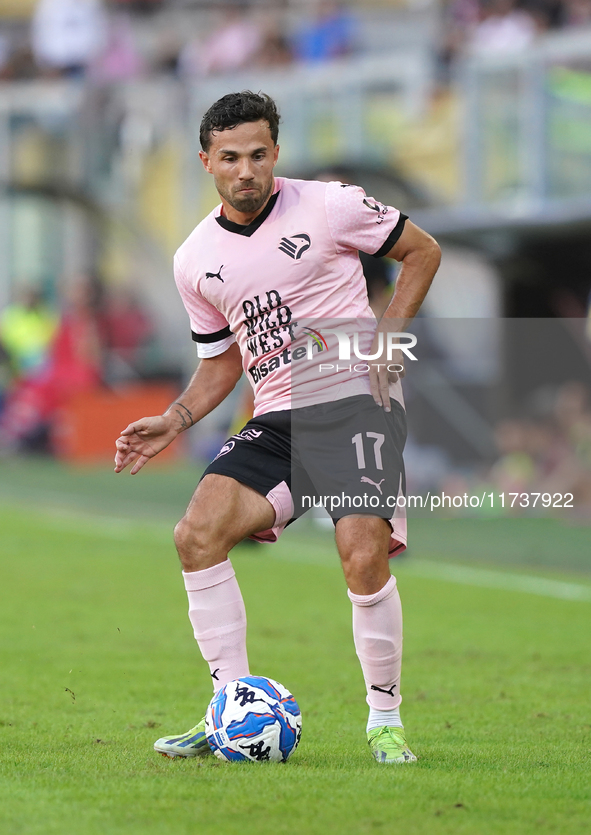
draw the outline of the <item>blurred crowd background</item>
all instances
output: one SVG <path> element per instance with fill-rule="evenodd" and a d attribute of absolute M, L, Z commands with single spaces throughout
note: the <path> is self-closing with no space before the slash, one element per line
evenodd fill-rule
<path fill-rule="evenodd" d="M 294 63 L 318 63 L 381 49 L 390 33 L 395 44 L 401 41 L 400 28 L 416 42 L 423 41 L 434 50 L 441 80 L 449 77 L 449 65 L 465 54 L 501 53 L 524 49 L 549 32 L 585 27 L 591 20 L 590 0 L 453 0 L 444 3 L 377 0 L 366 2 L 332 2 L 328 0 L 172 0 L 4 0 L 0 5 L 3 17 L 0 57 L 2 77 L 8 80 L 86 76 L 96 81 L 128 80 L 166 74 L 195 79 L 246 69 L 286 67 Z"/>
<path fill-rule="evenodd" d="M 591 515 L 591 0 L 369 0 L 338 3 L 313 0 L 0 0 L 0 455 L 45 454 L 76 462 L 108 459 L 116 432 L 145 410 L 160 412 L 196 366 L 186 316 L 174 289 L 171 266 L 174 250 L 218 199 L 198 160 L 198 128 L 203 111 L 219 96 L 236 89 L 264 90 L 275 97 L 282 112 L 280 174 L 358 182 L 374 197 L 399 207 L 441 241 L 443 265 L 418 321 L 419 361 L 405 381 L 411 431 L 407 454 L 410 491 L 490 489 L 574 493 L 574 511 L 555 511 L 581 520 Z M 206 459 L 248 413 L 248 399 L 241 390 L 196 429 L 178 455 Z M 396 265 L 370 260 L 365 269 L 372 306 L 379 315 L 395 283 Z"/>

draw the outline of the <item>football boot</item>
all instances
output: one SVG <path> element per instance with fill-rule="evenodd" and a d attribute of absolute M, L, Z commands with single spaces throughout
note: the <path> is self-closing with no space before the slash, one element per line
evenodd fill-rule
<path fill-rule="evenodd" d="M 154 750 L 163 755 L 171 758 L 178 757 L 192 757 L 206 755 L 212 753 L 205 734 L 205 717 L 193 728 L 182 735 L 173 735 L 158 739 L 154 744 Z"/>
<path fill-rule="evenodd" d="M 381 727 L 369 731 L 367 735 L 369 745 L 373 755 L 377 762 L 386 764 L 415 762 L 417 758 L 410 750 L 407 744 L 405 736 L 404 729 L 399 727 Z"/>

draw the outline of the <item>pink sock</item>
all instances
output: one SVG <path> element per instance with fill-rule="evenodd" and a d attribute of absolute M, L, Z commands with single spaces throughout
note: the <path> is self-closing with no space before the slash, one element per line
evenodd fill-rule
<path fill-rule="evenodd" d="M 229 559 L 224 562 L 212 567 L 197 572 L 182 572 L 189 601 L 189 616 L 201 653 L 209 665 L 215 693 L 231 680 L 250 674 L 246 648 L 246 617 L 244 604 L 232 564 Z"/>
<path fill-rule="evenodd" d="M 395 579 L 392 575 L 385 586 L 374 595 L 358 595 L 348 591 L 353 607 L 353 632 L 356 651 L 361 664 L 367 690 L 367 702 L 371 708 L 379 710 L 391 710 L 398 707 L 402 701 L 399 690 L 400 684 L 402 649 L 402 615 L 400 599 Z"/>

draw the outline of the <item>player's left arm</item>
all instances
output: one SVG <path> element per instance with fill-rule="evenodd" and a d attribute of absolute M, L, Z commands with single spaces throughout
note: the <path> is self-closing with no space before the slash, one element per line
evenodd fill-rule
<path fill-rule="evenodd" d="M 398 320 L 403 330 L 417 313 L 427 293 L 441 261 L 441 250 L 434 238 L 409 220 L 406 220 L 404 228 L 398 240 L 385 256 L 401 263 L 401 268 L 397 278 L 394 295 L 382 318 Z"/>
<path fill-rule="evenodd" d="M 429 234 L 414 224 L 410 220 L 406 220 L 403 231 L 395 244 L 385 256 L 401 263 L 394 294 L 378 325 L 372 354 L 377 351 L 378 333 L 404 332 L 407 326 L 417 313 L 429 289 L 440 263 L 441 253 L 439 245 Z M 369 372 L 371 391 L 376 403 L 383 406 L 386 411 L 390 411 L 389 380 L 396 379 L 397 375 L 388 372 L 386 364 L 382 362 L 371 366 Z M 384 336 L 384 347 L 387 342 Z"/>

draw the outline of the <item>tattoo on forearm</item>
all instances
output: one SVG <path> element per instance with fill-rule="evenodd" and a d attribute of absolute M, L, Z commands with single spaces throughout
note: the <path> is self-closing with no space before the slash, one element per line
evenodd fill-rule
<path fill-rule="evenodd" d="M 178 414 L 181 421 L 181 425 L 183 430 L 188 428 L 194 424 L 193 416 L 191 412 L 186 406 L 176 400 L 173 406 L 177 406 L 181 409 L 175 409 L 176 413 Z"/>

